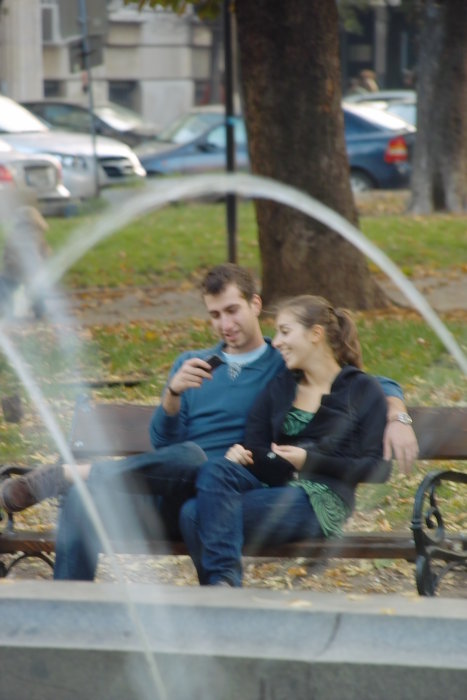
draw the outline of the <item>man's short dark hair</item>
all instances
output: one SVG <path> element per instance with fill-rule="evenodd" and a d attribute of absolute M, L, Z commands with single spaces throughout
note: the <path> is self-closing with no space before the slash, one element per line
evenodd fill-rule
<path fill-rule="evenodd" d="M 244 298 L 249 302 L 251 301 L 253 296 L 257 293 L 256 286 L 253 278 L 248 270 L 232 263 L 226 263 L 215 267 L 210 270 L 205 277 L 202 283 L 201 289 L 203 295 L 217 295 L 223 292 L 229 284 L 235 284 Z"/>

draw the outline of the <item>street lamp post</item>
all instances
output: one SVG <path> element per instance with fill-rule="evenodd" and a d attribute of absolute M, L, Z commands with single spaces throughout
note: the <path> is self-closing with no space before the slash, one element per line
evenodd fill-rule
<path fill-rule="evenodd" d="M 224 58 L 225 70 L 225 108 L 226 130 L 226 172 L 235 172 L 234 103 L 234 98 L 232 46 L 232 37 L 231 0 L 224 0 L 223 7 Z M 232 193 L 226 193 L 226 215 L 228 242 L 228 260 L 233 263 L 237 263 L 237 248 L 236 235 L 237 223 L 236 196 Z"/>
<path fill-rule="evenodd" d="M 79 4 L 79 15 L 81 26 L 82 55 L 83 67 L 87 77 L 87 82 L 91 130 L 91 137 L 93 158 L 96 196 L 99 196 L 100 191 L 98 171 L 98 165 L 96 145 L 96 132 L 94 118 L 94 110 L 93 91 L 90 56 L 90 43 L 88 31 L 88 18 L 86 0 L 78 0 Z"/>

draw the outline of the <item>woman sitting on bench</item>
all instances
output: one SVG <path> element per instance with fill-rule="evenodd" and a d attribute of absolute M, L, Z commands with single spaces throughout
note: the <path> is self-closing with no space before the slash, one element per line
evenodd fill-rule
<path fill-rule="evenodd" d="M 273 343 L 283 356 L 287 369 L 271 381 L 258 398 L 248 418 L 244 445 L 234 444 L 221 459 L 207 461 L 201 468 L 197 481 L 197 496 L 183 505 L 180 522 L 183 535 L 197 570 L 200 584 L 240 586 L 242 579 L 241 555 L 244 544 L 278 544 L 312 538 L 338 536 L 354 507 L 356 485 L 365 481 L 385 481 L 390 474 L 390 463 L 383 461 L 383 434 L 386 423 L 386 400 L 378 382 L 362 371 L 361 349 L 355 324 L 347 311 L 333 308 L 324 298 L 306 295 L 287 301 L 280 306 L 276 322 L 277 331 Z"/>

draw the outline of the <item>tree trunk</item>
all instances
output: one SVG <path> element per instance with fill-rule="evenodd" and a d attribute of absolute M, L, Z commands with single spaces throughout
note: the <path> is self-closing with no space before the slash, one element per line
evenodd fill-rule
<path fill-rule="evenodd" d="M 467 3 L 463 0 L 446 0 L 442 3 L 431 0 L 424 0 L 420 47 L 418 96 L 417 135 L 413 160 L 411 213 L 428 214 L 434 209 L 458 212 L 465 210 L 467 205 Z"/>
<path fill-rule="evenodd" d="M 419 38 L 419 51 L 417 75 L 417 135 L 414 147 L 412 163 L 411 192 L 411 203 L 409 208 L 412 214 L 427 215 L 433 211 L 433 182 L 432 178 L 433 166 L 432 140 L 435 132 L 434 115 L 432 107 L 434 102 L 434 89 L 442 43 L 443 22 L 441 21 L 442 9 L 436 0 L 426 0 L 423 13 Z"/>
<path fill-rule="evenodd" d="M 341 103 L 341 84 L 336 3 L 319 0 L 289 0 L 275 3 L 268 0 L 235 0 L 243 93 L 252 172 L 281 181 L 311 195 L 356 225 L 357 215 L 350 186 Z M 256 206 L 262 264 L 262 295 L 267 305 L 281 297 L 301 293 L 322 294 L 335 304 L 360 309 L 385 305 L 386 298 L 371 276 L 364 256 L 337 233 L 289 208 L 267 201 L 257 201 Z"/>

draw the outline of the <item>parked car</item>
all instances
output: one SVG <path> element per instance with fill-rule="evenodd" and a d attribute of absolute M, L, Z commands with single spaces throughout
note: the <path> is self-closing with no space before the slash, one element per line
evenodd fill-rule
<path fill-rule="evenodd" d="M 204 133 L 211 127 L 225 122 L 225 106 L 220 104 L 208 105 L 195 107 L 179 117 L 168 125 L 158 135 L 156 140 L 171 144 L 183 144 L 193 140 Z"/>
<path fill-rule="evenodd" d="M 60 160 L 62 166 L 63 180 L 73 199 L 84 199 L 95 196 L 97 192 L 94 162 L 94 151 L 91 137 L 84 134 L 52 130 L 25 108 L 10 98 L 0 95 L 0 137 L 18 151 L 29 154 L 38 153 L 53 155 Z M 95 137 L 98 187 L 124 183 L 145 177 L 145 171 L 132 149 L 122 142 L 104 137 Z"/>
<path fill-rule="evenodd" d="M 369 106 L 351 105 L 343 105 L 346 144 L 349 161 L 351 185 L 354 193 L 376 188 L 387 189 L 396 189 L 408 186 L 410 175 L 410 160 L 416 131 L 414 127 L 401 119 L 384 111 Z"/>
<path fill-rule="evenodd" d="M 173 173 L 198 173 L 225 170 L 226 158 L 226 133 L 223 114 L 218 114 L 213 127 L 205 127 L 200 135 L 186 142 L 185 137 L 188 122 L 177 122 L 178 128 L 173 130 L 172 135 L 173 141 L 159 141 L 146 142 L 135 148 L 136 152 L 148 175 L 163 175 Z M 237 117 L 234 120 L 234 132 L 236 167 L 239 170 L 248 170 L 248 163 L 247 137 L 243 118 Z"/>
<path fill-rule="evenodd" d="M 410 172 L 410 155 L 415 129 L 401 120 L 381 110 L 343 104 L 345 127 L 345 135 L 350 165 L 351 185 L 355 192 L 373 188 L 398 188 L 407 186 Z M 225 170 L 226 154 L 225 116 L 219 107 L 215 125 L 204 129 L 202 133 L 189 141 L 185 141 L 186 126 L 192 123 L 197 112 L 192 111 L 184 118 L 179 119 L 167 133 L 171 135 L 171 141 L 164 142 L 160 141 L 146 142 L 135 149 L 148 175 L 162 175 L 176 173 L 192 173 Z M 242 117 L 235 117 L 235 139 L 236 165 L 239 170 L 248 170 L 248 154 L 246 130 Z"/>
<path fill-rule="evenodd" d="M 131 147 L 145 140 L 156 137 L 159 130 L 156 125 L 145 122 L 138 113 L 112 102 L 95 105 L 93 113 L 95 133 L 99 135 L 113 138 L 124 142 Z M 92 124 L 89 106 L 77 102 L 53 98 L 45 98 L 41 100 L 25 101 L 21 104 L 53 128 L 75 132 L 90 133 Z"/>
<path fill-rule="evenodd" d="M 22 154 L 12 149 L 10 145 L 0 139 L 0 192 L 2 196 L 2 203 L 13 203 L 34 204 L 44 216 L 60 215 L 65 214 L 70 204 L 70 193 L 63 184 L 61 166 L 59 161 L 51 156 L 41 155 L 28 155 Z"/>

